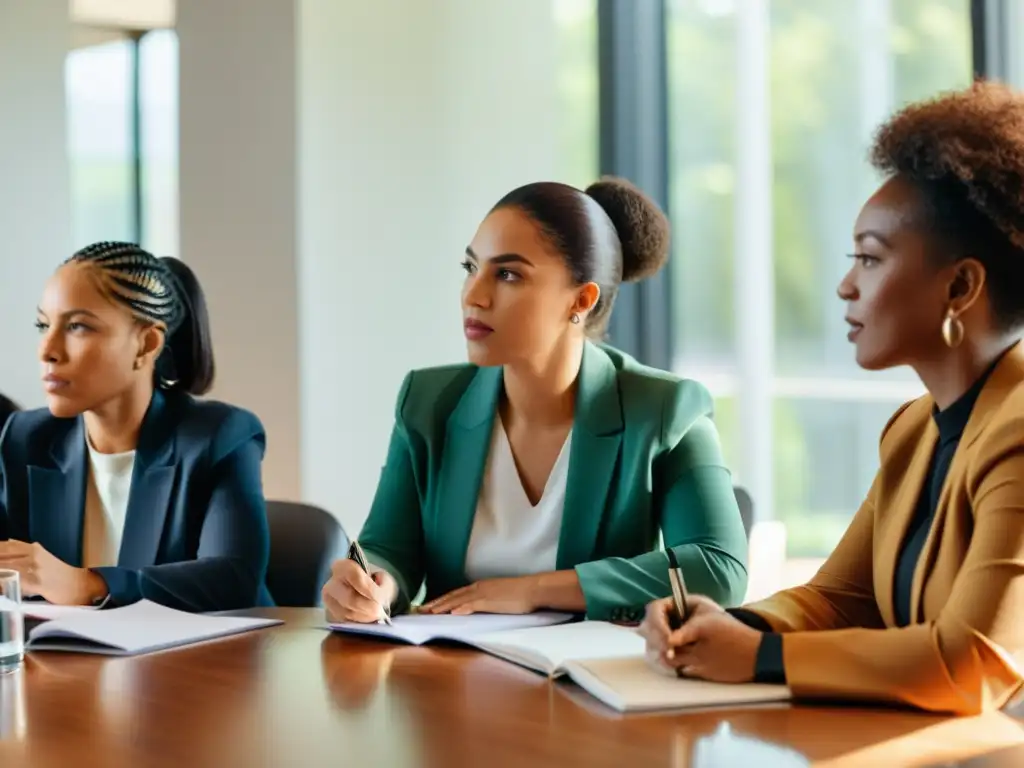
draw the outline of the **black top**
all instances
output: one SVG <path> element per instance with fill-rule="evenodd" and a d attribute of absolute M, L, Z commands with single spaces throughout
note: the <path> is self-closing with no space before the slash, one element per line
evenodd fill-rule
<path fill-rule="evenodd" d="M 897 625 L 903 627 L 913 622 L 910 612 L 913 576 L 934 519 L 940 495 L 952 460 L 975 403 L 998 359 L 975 384 L 955 402 L 943 411 L 933 410 L 933 417 L 939 430 L 939 437 L 913 517 L 909 524 L 897 561 L 894 583 L 894 603 Z M 756 659 L 755 682 L 785 683 L 786 679 L 783 657 L 783 634 L 772 632 L 768 622 L 755 613 L 742 609 L 730 609 L 730 613 L 745 624 L 764 632 Z"/>

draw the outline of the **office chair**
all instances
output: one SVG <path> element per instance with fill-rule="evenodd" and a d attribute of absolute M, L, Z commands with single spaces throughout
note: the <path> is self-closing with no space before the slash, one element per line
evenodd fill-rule
<path fill-rule="evenodd" d="M 734 486 L 734 492 L 747 538 L 749 540 L 754 518 L 754 505 L 752 497 L 745 489 L 739 486 Z"/>
<path fill-rule="evenodd" d="M 333 561 L 346 555 L 349 539 L 341 524 L 325 510 L 311 505 L 285 501 L 267 501 L 267 515 L 270 532 L 270 556 L 266 579 L 266 586 L 276 604 L 282 607 L 319 607 L 321 603 L 321 590 L 330 575 L 330 566 Z"/>

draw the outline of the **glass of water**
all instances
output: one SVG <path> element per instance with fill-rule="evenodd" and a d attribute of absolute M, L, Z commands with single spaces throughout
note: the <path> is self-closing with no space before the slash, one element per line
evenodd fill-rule
<path fill-rule="evenodd" d="M 21 667 L 24 653 L 24 624 L 22 611 L 19 572 L 12 570 L 0 569 L 0 674 L 16 671 Z"/>

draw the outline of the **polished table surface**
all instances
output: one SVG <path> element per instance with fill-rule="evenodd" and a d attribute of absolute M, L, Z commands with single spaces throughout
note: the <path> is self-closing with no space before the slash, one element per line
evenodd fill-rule
<path fill-rule="evenodd" d="M 898 710 L 791 705 L 683 713 L 621 715 L 607 709 L 570 684 L 555 681 L 468 649 L 404 647 L 324 632 L 321 611 L 278 609 L 248 613 L 285 619 L 286 625 L 193 646 L 129 659 L 49 652 L 30 654 L 22 671 L 0 677 L 0 767 L 5 768 L 180 766 L 320 766 L 485 766 L 621 766 L 728 767 L 953 765 L 976 756 L 978 766 L 1024 765 L 1018 745 L 1024 744 L 1024 722 L 1002 715 L 981 718 L 951 719 Z"/>

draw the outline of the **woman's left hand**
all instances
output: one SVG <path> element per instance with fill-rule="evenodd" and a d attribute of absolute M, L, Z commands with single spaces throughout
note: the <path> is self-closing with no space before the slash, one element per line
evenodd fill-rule
<path fill-rule="evenodd" d="M 483 580 L 452 591 L 422 606 L 419 612 L 435 614 L 450 613 L 454 615 L 467 615 L 475 613 L 524 614 L 534 611 L 538 607 L 535 603 L 536 581 L 532 576 L 510 578 L 499 578 Z"/>
<path fill-rule="evenodd" d="M 16 540 L 0 541 L 0 569 L 11 569 L 19 572 L 22 592 L 27 596 L 41 596 L 52 604 L 67 605 L 87 605 L 106 595 L 106 585 L 101 577 L 89 570 L 74 567 L 65 563 L 37 543 L 28 543 Z"/>
<path fill-rule="evenodd" d="M 754 678 L 757 654 L 763 633 L 747 626 L 727 613 L 713 601 L 701 596 L 690 596 L 688 600 L 690 616 L 680 629 L 670 630 L 668 618 L 673 609 L 672 599 L 655 600 L 648 606 L 645 618 L 639 630 L 647 642 L 647 658 L 653 665 L 677 671 L 679 675 L 718 682 L 735 683 L 751 682 Z"/>

